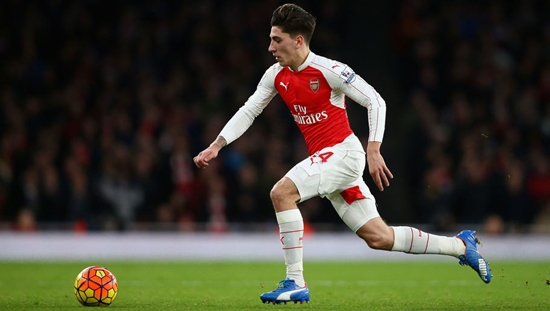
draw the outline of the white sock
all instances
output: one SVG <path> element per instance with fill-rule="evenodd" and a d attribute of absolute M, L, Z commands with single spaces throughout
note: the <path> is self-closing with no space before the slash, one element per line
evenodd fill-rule
<path fill-rule="evenodd" d="M 299 209 L 294 209 L 276 213 L 277 221 L 279 225 L 280 235 L 286 268 L 286 277 L 295 281 L 297 285 L 301 287 L 305 286 L 305 283 L 303 275 L 303 255 L 302 242 L 304 226 L 303 219 Z"/>
<path fill-rule="evenodd" d="M 465 246 L 462 240 L 456 237 L 448 237 L 435 235 L 427 233 L 415 228 L 406 226 L 399 226 L 395 227 L 392 227 L 394 232 L 394 244 L 391 251 L 398 251 L 415 254 L 442 254 L 457 257 L 465 252 Z"/>

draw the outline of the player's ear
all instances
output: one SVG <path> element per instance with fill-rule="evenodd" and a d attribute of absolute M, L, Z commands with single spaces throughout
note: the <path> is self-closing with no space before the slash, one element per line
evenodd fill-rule
<path fill-rule="evenodd" d="M 296 49 L 299 49 L 304 43 L 305 45 L 305 40 L 303 36 L 301 35 L 297 35 L 295 39 L 294 38 L 295 44 Z"/>

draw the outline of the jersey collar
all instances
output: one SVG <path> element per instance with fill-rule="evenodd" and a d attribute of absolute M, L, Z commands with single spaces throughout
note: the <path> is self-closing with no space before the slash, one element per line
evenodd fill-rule
<path fill-rule="evenodd" d="M 316 55 L 311 51 L 310 51 L 305 61 L 299 66 L 297 72 L 301 71 L 310 65 L 310 64 L 313 60 Z M 291 70 L 293 69 L 288 68 Z"/>

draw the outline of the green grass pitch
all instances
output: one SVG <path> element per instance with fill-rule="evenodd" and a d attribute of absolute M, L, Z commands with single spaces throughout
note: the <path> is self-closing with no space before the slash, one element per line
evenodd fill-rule
<path fill-rule="evenodd" d="M 311 293 L 311 302 L 307 304 L 270 305 L 261 303 L 259 296 L 262 292 L 274 289 L 276 284 L 284 275 L 284 263 L 248 262 L 225 262 L 217 261 L 204 263 L 192 262 L 103 261 L 83 262 L 0 262 L 0 310 L 79 310 L 90 309 L 79 305 L 73 293 L 73 283 L 76 276 L 82 269 L 90 265 L 101 265 L 111 270 L 117 278 L 119 285 L 118 296 L 108 310 L 217 310 L 376 310 L 550 310 L 550 262 L 495 262 L 491 264 L 494 276 L 490 285 L 485 285 L 469 267 L 461 267 L 453 259 L 448 261 L 426 262 L 306 262 L 305 270 Z"/>

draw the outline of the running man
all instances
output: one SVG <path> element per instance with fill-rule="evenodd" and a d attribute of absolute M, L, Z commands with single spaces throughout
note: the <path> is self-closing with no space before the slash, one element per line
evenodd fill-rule
<path fill-rule="evenodd" d="M 303 274 L 302 240 L 304 227 L 303 219 L 297 204 L 316 196 L 328 198 L 343 222 L 373 249 L 419 254 L 438 254 L 456 257 L 461 265 L 467 265 L 474 269 L 485 283 L 489 283 L 492 277 L 488 263 L 477 251 L 478 240 L 474 235 L 474 231 L 466 230 L 453 237 L 438 236 L 405 226 L 388 226 L 379 215 L 375 201 L 362 176 L 367 162 L 370 174 L 379 190 L 383 191 L 393 177 L 380 152 L 385 127 L 386 103 L 376 90 L 345 64 L 315 54 L 308 48 L 316 25 L 316 18 L 295 4 L 284 4 L 274 11 L 271 21 L 270 44 L 268 50 L 275 58 L 276 63 L 267 69 L 260 81 L 255 92 L 227 123 L 213 143 L 193 159 L 198 168 L 206 168 L 223 147 L 240 137 L 251 125 L 276 94 L 280 95 L 286 104 L 296 124 L 304 136 L 310 156 L 297 164 L 273 186 L 270 195 L 275 210 L 286 267 L 286 277 L 275 290 L 261 295 L 260 299 L 265 303 L 310 302 L 310 293 Z M 369 136 L 366 154 L 361 143 L 351 129 L 346 111 L 345 96 L 368 109 Z"/>

